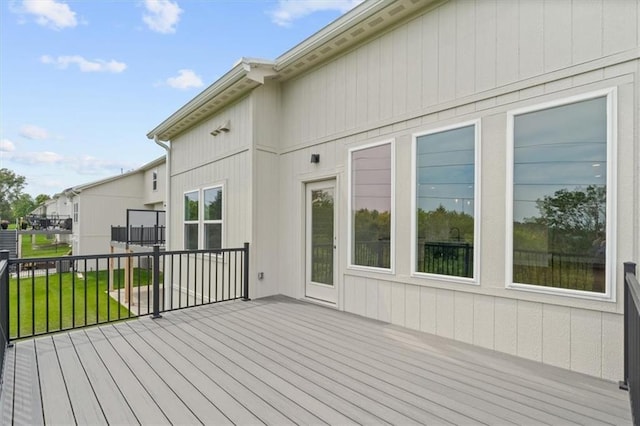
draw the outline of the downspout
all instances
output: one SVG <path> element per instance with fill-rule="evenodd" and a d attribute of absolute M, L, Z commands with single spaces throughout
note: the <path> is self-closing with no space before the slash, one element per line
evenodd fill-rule
<path fill-rule="evenodd" d="M 170 250 L 170 224 L 171 216 L 170 214 L 171 210 L 170 206 L 171 186 L 170 170 L 171 160 L 171 149 L 170 144 L 159 140 L 158 136 L 154 134 L 153 139 L 155 143 L 165 149 L 166 153 L 165 172 L 166 177 L 165 196 L 165 200 L 164 204 L 165 210 L 165 250 Z M 173 286 L 172 283 L 173 272 L 169 265 L 168 268 L 164 270 L 165 276 L 169 276 L 169 285 L 164 285 L 164 301 L 172 300 L 171 294 Z"/>
<path fill-rule="evenodd" d="M 154 135 L 153 140 L 157 144 L 166 150 L 165 179 L 166 179 L 165 188 L 165 201 L 164 205 L 165 209 L 165 246 L 167 250 L 171 249 L 169 242 L 170 242 L 170 222 L 171 216 L 170 214 L 171 210 L 170 206 L 171 186 L 170 170 L 171 168 L 171 148 L 169 144 L 159 140 L 157 135 Z"/>

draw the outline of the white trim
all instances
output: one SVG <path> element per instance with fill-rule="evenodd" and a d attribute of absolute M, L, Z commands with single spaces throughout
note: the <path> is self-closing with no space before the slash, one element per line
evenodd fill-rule
<path fill-rule="evenodd" d="M 505 214 L 506 230 L 505 253 L 505 288 L 547 294 L 611 302 L 616 302 L 616 240 L 617 161 L 617 87 L 606 88 L 602 89 L 516 109 L 507 112 L 506 183 L 506 210 Z M 514 120 L 515 116 L 527 113 L 575 103 L 606 96 L 607 110 L 607 189 L 606 222 L 605 293 L 598 293 L 589 291 L 568 289 L 512 282 L 513 272 L 513 213 L 514 143 Z"/>
<path fill-rule="evenodd" d="M 225 240 L 225 225 L 224 227 L 226 216 L 226 203 L 226 199 L 225 187 L 224 183 L 220 183 L 209 186 L 202 187 L 200 191 L 201 191 L 202 206 L 201 207 L 201 217 L 200 221 L 202 225 L 202 234 L 201 241 L 199 241 L 199 246 L 204 250 L 204 246 L 205 224 L 221 224 L 221 233 L 220 248 L 226 247 Z M 222 194 L 222 202 L 221 219 L 217 220 L 205 220 L 204 217 L 204 192 L 213 189 L 219 189 Z"/>
<path fill-rule="evenodd" d="M 411 276 L 418 278 L 430 278 L 450 282 L 475 285 L 480 285 L 481 229 L 481 135 L 481 118 L 467 121 L 412 134 L 411 159 L 412 163 L 411 168 L 411 249 L 410 253 L 411 269 Z M 417 139 L 422 136 L 434 134 L 462 128 L 474 125 L 474 241 L 473 253 L 474 259 L 473 278 L 460 277 L 438 274 L 418 272 L 416 266 L 416 235 L 417 231 L 416 212 L 417 206 L 416 202 L 417 194 Z"/>
<path fill-rule="evenodd" d="M 395 186 L 396 182 L 395 171 L 395 138 L 391 138 L 354 147 L 349 149 L 347 162 L 348 172 L 347 193 L 348 197 L 347 204 L 347 269 L 375 272 L 394 275 L 395 273 L 395 231 L 396 225 L 395 202 Z M 379 146 L 385 145 L 390 144 L 391 158 L 390 157 L 391 188 L 391 198 L 390 203 L 391 207 L 390 236 L 390 268 L 384 268 L 356 265 L 352 264 L 352 229 L 353 225 L 352 210 L 352 154 L 358 151 Z"/>
<path fill-rule="evenodd" d="M 212 184 L 189 190 L 183 191 L 182 204 L 182 246 L 185 250 L 185 229 L 184 225 L 189 224 L 194 224 L 198 225 L 197 245 L 197 250 L 204 249 L 204 234 L 205 224 L 221 224 L 221 248 L 226 246 L 225 241 L 226 205 L 225 182 L 223 182 Z M 219 189 L 222 191 L 222 220 L 204 220 L 204 191 L 211 189 Z M 195 193 L 197 194 L 198 208 L 198 216 L 197 220 L 185 220 L 184 213 L 185 213 L 184 209 L 185 195 Z"/>

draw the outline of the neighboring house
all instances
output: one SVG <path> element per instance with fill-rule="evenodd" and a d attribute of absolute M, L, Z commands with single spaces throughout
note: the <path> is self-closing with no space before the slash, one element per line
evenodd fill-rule
<path fill-rule="evenodd" d="M 235 247 L 251 242 L 251 298 L 280 294 L 322 303 L 338 309 L 611 380 L 622 378 L 623 354 L 623 261 L 639 261 L 640 159 L 638 136 L 640 129 L 640 5 L 638 1 L 539 2 L 368 0 L 273 61 L 245 59 L 146 135 L 168 150 L 168 249 Z"/>
<path fill-rule="evenodd" d="M 71 207 L 70 212 L 73 223 L 72 250 L 74 255 L 103 254 L 109 252 L 111 239 L 111 226 L 125 225 L 127 218 L 127 209 L 154 210 L 164 210 L 165 184 L 166 180 L 165 163 L 165 157 L 163 156 L 137 169 L 111 177 L 94 182 L 69 188 L 64 191 Z"/>

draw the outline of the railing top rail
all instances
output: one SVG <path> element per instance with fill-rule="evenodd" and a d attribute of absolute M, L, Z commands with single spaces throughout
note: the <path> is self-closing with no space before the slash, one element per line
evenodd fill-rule
<path fill-rule="evenodd" d="M 625 275 L 625 282 L 629 292 L 629 294 L 633 300 L 635 306 L 638 314 L 640 317 L 640 285 L 635 274 L 631 272 L 627 272 Z"/>
<path fill-rule="evenodd" d="M 156 213 L 159 212 L 167 212 L 164 210 L 158 210 L 140 209 L 127 209 L 127 211 L 142 212 Z"/>
<path fill-rule="evenodd" d="M 79 260 L 89 260 L 115 258 L 137 257 L 148 256 L 151 254 L 151 250 L 147 252 L 121 253 L 85 255 L 77 255 L 50 257 L 24 258 L 11 258 L 9 263 L 16 264 L 39 262 L 74 261 Z M 236 248 L 210 249 L 191 250 L 163 251 L 161 253 L 166 255 L 189 254 L 218 254 L 236 252 L 240 252 L 244 250 L 244 247 L 240 247 Z"/>

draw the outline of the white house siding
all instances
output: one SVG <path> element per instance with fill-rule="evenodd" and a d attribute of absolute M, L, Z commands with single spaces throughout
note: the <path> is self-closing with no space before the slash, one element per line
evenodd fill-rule
<path fill-rule="evenodd" d="M 164 199 L 166 195 L 166 162 L 162 162 L 161 164 L 151 167 L 144 171 L 144 179 L 143 190 L 144 196 L 143 201 L 145 206 L 147 206 L 151 209 L 158 210 L 164 210 Z M 153 173 L 157 172 L 157 185 L 155 190 L 153 190 Z"/>
<path fill-rule="evenodd" d="M 73 224 L 73 235 L 76 242 L 74 254 L 79 255 L 102 254 L 109 252 L 111 233 L 111 225 L 122 226 L 126 224 L 126 209 L 131 208 L 143 208 L 143 192 L 143 173 L 137 173 L 84 189 L 71 201 L 79 203 L 79 222 Z"/>
<path fill-rule="evenodd" d="M 170 230 L 170 248 L 175 250 L 184 248 L 184 193 L 191 191 L 214 186 L 223 185 L 223 247 L 241 247 L 243 243 L 251 240 L 251 182 L 252 176 L 251 139 L 253 133 L 251 123 L 251 97 L 246 97 L 227 109 L 197 125 L 171 142 L 171 186 L 170 205 L 177 206 L 172 210 Z M 210 132 L 229 119 L 231 130 L 227 133 L 221 133 L 214 137 Z"/>
<path fill-rule="evenodd" d="M 638 167 L 640 155 L 637 145 L 640 112 L 639 1 L 481 1 L 450 1 L 281 86 L 281 153 L 279 165 L 279 292 L 295 297 L 303 297 L 304 265 L 303 182 L 330 176 L 338 177 L 340 283 L 342 291 L 338 305 L 340 309 L 616 381 L 622 374 L 622 260 L 640 260 Z M 599 301 L 505 289 L 505 238 L 507 111 L 611 87 L 617 88 L 617 273 L 615 293 L 618 301 Z M 481 119 L 481 159 L 480 272 L 478 286 L 411 277 L 411 134 L 476 119 Z M 395 270 L 393 275 L 347 269 L 347 149 L 390 138 L 395 140 L 396 191 L 395 196 L 396 234 Z M 321 153 L 320 165 L 309 164 L 310 153 Z"/>

